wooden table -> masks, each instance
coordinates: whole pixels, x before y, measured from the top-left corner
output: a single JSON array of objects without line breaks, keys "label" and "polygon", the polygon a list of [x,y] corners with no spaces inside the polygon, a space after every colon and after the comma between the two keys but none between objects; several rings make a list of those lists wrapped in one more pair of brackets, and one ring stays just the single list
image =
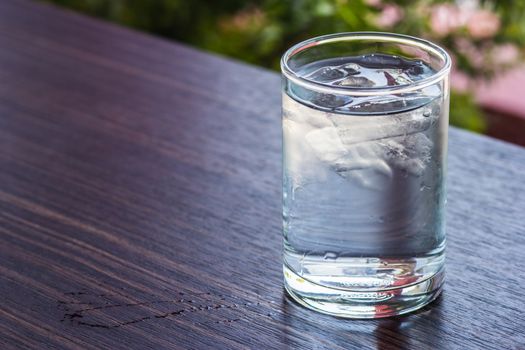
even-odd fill
[{"label": "wooden table", "polygon": [[524,277],[525,265],[525,149],[452,128],[450,132],[447,283],[443,295],[436,302],[417,313],[403,317],[373,321],[350,321],[318,314],[298,306],[285,296],[281,273],[281,176],[280,77],[276,74],[57,9],[20,0],[2,0],[0,10],[0,349],[284,349],[525,349]]}]

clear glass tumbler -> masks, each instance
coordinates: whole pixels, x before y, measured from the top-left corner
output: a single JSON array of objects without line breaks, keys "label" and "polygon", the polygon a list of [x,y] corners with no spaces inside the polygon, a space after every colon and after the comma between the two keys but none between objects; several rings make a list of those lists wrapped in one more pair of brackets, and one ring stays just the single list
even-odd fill
[{"label": "clear glass tumbler", "polygon": [[416,310],[439,296],[444,280],[444,259],[445,237],[444,225],[445,185],[448,125],[450,57],[443,49],[428,41],[409,36],[385,33],[362,32],[334,34],[310,39],[293,46],[284,55],[281,62],[283,77],[283,200],[284,270],[285,286],[290,295],[301,304],[321,312],[348,318],[376,318],[401,314]]}]

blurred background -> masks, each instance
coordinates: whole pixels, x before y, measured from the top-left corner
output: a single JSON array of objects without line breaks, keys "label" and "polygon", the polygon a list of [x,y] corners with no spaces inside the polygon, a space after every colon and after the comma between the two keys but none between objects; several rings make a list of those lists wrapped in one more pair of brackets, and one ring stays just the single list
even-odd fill
[{"label": "blurred background", "polygon": [[445,47],[453,57],[451,115],[451,124],[477,132],[483,133],[525,146],[525,84],[525,1],[496,1],[468,0],[443,1],[423,0],[390,1],[382,0],[228,0],[34,0],[53,3],[110,21],[188,44],[206,50],[278,71],[280,55],[291,45],[307,38],[334,32],[373,30],[401,33],[427,38]]}]

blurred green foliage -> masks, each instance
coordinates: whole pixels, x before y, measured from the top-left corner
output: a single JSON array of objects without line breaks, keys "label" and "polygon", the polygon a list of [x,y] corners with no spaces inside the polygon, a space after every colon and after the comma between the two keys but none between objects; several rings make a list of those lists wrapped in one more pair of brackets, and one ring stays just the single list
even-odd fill
[{"label": "blurred green foliage", "polygon": [[80,0],[41,0],[54,3],[121,24],[180,41],[211,51],[277,70],[281,54],[293,44],[311,37],[336,32],[374,30],[398,32],[428,38],[446,47],[455,61],[455,71],[465,79],[467,85],[452,91],[451,101],[451,124],[481,132],[485,129],[483,116],[470,92],[472,86],[521,60],[521,48],[525,43],[525,1],[467,0],[446,1],[442,0],[400,0],[396,1],[376,0],[214,0]]}]

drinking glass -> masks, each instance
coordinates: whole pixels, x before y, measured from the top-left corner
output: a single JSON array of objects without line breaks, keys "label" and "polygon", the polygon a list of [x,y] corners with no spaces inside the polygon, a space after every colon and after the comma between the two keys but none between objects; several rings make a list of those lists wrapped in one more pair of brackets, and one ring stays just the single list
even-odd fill
[{"label": "drinking glass", "polygon": [[450,58],[443,48],[423,39],[390,33],[359,32],[327,35],[307,40],[290,48],[282,57],[283,195],[284,273],[285,288],[292,297],[302,305],[321,312],[348,318],[377,318],[401,314],[416,310],[439,296],[444,279],[445,222],[444,217],[449,95]]}]

